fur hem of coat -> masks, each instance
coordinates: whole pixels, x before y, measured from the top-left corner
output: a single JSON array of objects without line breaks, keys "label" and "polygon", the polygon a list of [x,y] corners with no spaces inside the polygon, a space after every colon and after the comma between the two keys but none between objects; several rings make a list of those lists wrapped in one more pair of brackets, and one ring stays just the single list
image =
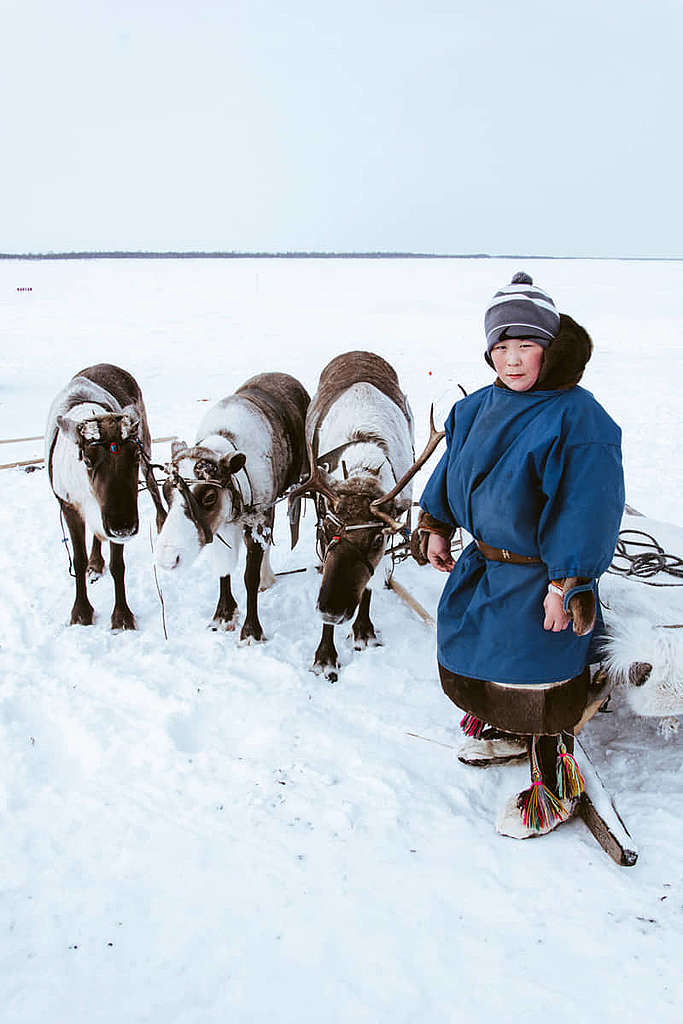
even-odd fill
[{"label": "fur hem of coat", "polygon": [[519,735],[555,735],[565,731],[571,731],[580,720],[587,704],[590,673],[588,668],[574,678],[544,686],[532,685],[507,685],[488,680],[477,679],[452,672],[439,662],[438,668],[443,691],[459,709],[504,732]]}]

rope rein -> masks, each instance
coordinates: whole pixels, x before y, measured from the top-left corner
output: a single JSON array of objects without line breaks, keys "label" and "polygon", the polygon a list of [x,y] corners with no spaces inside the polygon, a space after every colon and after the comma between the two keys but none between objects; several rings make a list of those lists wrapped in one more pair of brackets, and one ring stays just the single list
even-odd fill
[{"label": "rope rein", "polygon": [[75,579],[76,575],[73,569],[73,563],[69,544],[69,540],[66,535],[64,524],[63,513],[61,506],[60,507],[60,522],[63,536],[62,538],[62,542],[65,546],[69,564],[69,573],[71,577]]}]

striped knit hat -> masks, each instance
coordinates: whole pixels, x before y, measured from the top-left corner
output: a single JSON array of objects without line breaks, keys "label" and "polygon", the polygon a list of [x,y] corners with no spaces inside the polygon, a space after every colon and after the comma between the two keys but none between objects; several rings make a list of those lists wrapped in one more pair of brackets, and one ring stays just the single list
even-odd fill
[{"label": "striped knit hat", "polygon": [[497,292],[494,296],[485,314],[485,328],[488,353],[497,342],[509,338],[530,338],[546,349],[558,332],[560,324],[560,317],[552,299],[546,292],[534,285],[531,277],[522,271],[514,275],[510,284]]}]

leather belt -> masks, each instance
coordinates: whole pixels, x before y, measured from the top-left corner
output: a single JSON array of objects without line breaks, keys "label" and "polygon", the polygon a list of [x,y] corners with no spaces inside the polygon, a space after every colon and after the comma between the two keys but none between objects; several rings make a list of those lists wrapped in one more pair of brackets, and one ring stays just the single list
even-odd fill
[{"label": "leather belt", "polygon": [[506,549],[497,548],[487,544],[479,539],[474,541],[480,553],[488,560],[499,562],[507,562],[511,564],[524,565],[537,565],[542,564],[541,559],[534,557],[517,554]]}]

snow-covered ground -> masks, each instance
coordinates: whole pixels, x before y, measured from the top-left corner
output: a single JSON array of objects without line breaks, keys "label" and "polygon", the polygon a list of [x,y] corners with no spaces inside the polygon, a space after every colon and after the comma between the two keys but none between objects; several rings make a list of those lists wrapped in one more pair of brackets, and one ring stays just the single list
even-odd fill
[{"label": "snow-covered ground", "polygon": [[[218,587],[201,560],[181,579],[162,577],[169,639],[164,638],[152,567],[152,505],[144,495],[141,535],[126,547],[128,595],[140,630],[113,635],[108,627],[114,592],[108,575],[89,589],[97,617],[93,627],[67,627],[73,592],[54,499],[45,472],[0,472],[0,808],[0,1019],[7,1024],[271,1024],[418,1024],[447,1021],[679,1021],[683,994],[680,965],[683,907],[682,736],[663,741],[655,719],[635,718],[622,695],[587,727],[583,739],[641,850],[632,869],[617,868],[578,820],[535,842],[519,843],[494,834],[495,811],[506,795],[528,784],[525,767],[474,770],[457,762],[458,715],[437,684],[433,634],[390,590],[375,590],[373,616],[385,646],[357,654],[337,629],[343,671],[332,686],[308,671],[318,639],[312,517],[305,519],[298,548],[289,552],[285,515],[277,519],[274,570],[308,567],[306,573],[283,577],[259,602],[267,644],[240,648],[236,635],[207,631]],[[483,358],[482,310],[495,290],[524,268],[593,334],[597,349],[583,381],[623,427],[628,501],[654,518],[682,524],[680,381],[683,377],[683,263],[563,261],[182,261],[0,262],[3,368],[0,390],[0,439],[41,434],[50,400],[76,370],[103,360],[127,367],[142,386],[154,437],[176,434],[190,441],[205,409],[257,371],[283,370],[296,375],[312,393],[327,359],[350,348],[371,348],[392,361],[409,396],[422,445],[431,400],[443,419],[461,383],[470,391],[491,379]],[[433,612],[443,579],[413,563],[399,566],[396,576]],[[0,446],[0,464],[42,454],[37,442]]]}]

